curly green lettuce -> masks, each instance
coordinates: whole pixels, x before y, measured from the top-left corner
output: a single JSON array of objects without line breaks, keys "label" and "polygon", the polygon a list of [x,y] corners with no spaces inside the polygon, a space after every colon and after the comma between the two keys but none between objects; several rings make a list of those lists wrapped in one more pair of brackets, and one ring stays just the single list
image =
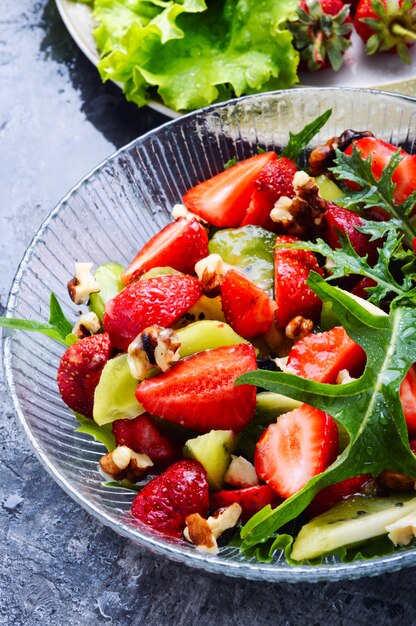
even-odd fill
[{"label": "curly green lettuce", "polygon": [[272,3],[265,0],[154,0],[94,0],[94,19],[99,25],[93,33],[101,56],[98,68],[104,81],[110,79],[122,83],[126,97],[140,106],[145,105],[156,93],[170,107],[176,110],[191,110],[234,96],[289,87],[297,81],[298,54],[292,46],[292,36],[286,28],[286,20],[296,8],[299,0],[276,0]]}]

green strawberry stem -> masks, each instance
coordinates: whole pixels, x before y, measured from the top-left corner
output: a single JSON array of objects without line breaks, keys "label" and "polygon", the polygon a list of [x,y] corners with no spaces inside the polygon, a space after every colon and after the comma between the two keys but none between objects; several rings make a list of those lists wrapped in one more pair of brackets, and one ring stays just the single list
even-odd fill
[{"label": "green strawberry stem", "polygon": [[401,36],[416,41],[416,33],[408,29],[397,23],[392,25],[391,30],[392,34],[396,35],[397,36]]}]

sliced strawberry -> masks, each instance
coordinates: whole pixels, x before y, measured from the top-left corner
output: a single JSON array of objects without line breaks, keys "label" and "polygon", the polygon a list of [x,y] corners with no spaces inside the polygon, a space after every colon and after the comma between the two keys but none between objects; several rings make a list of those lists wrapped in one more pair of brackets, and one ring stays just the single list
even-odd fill
[{"label": "sliced strawberry", "polygon": [[340,371],[345,369],[353,376],[361,375],[366,359],[365,351],[357,344],[349,338],[344,328],[340,326],[328,331],[309,335],[295,344],[289,354],[287,364],[288,371],[313,381],[325,383],[334,383]]},{"label": "sliced strawberry", "polygon": [[211,495],[211,508],[214,512],[220,508],[227,507],[236,502],[242,507],[242,521],[245,522],[249,519],[256,513],[269,504],[274,508],[283,500],[267,485],[259,485],[235,490],[222,490]]},{"label": "sliced strawberry", "polygon": [[400,397],[404,415],[409,433],[411,437],[416,436],[416,365],[413,365],[402,382],[400,389]]},{"label": "sliced strawberry", "polygon": [[368,262],[372,265],[377,261],[378,255],[377,244],[375,241],[371,241],[369,236],[356,229],[365,223],[360,216],[353,212],[342,208],[331,202],[328,202],[327,210],[324,215],[326,226],[325,238],[328,244],[334,249],[340,247],[338,231],[349,237],[352,246],[358,255],[362,256],[368,255]]},{"label": "sliced strawberry", "polygon": [[122,276],[122,280],[126,285],[136,280],[144,273],[154,267],[168,266],[186,274],[194,274],[194,267],[197,262],[208,255],[208,237],[205,229],[195,218],[190,221],[181,217],[178,221],[169,224],[147,242],[137,254]]},{"label": "sliced strawberry", "polygon": [[[355,145],[360,152],[363,159],[368,158],[371,154],[371,159],[372,171],[375,178],[379,179],[384,169],[389,162],[391,157],[398,149],[398,147],[373,137],[365,137],[354,142],[344,153],[351,154],[352,150],[352,145]],[[416,155],[410,155],[401,149],[402,160],[397,167],[391,179],[396,185],[393,196],[395,202],[398,204],[402,203],[416,188]]]},{"label": "sliced strawberry", "polygon": [[227,322],[239,335],[246,339],[250,339],[257,336],[265,334],[270,328],[273,322],[275,306],[267,294],[261,289],[236,270],[229,270],[226,274],[221,286],[221,299],[224,315]]},{"label": "sliced strawberry", "polygon": [[367,277],[363,277],[354,287],[352,290],[352,294],[364,299],[368,299],[370,294],[367,290],[368,288],[377,286],[377,282],[372,279]]},{"label": "sliced strawberry", "polygon": [[98,384],[104,366],[110,357],[111,348],[109,335],[106,333],[88,336],[78,341],[67,349],[61,359],[57,376],[58,387],[63,400],[71,409],[87,417],[92,418],[94,395],[95,388]]},{"label": "sliced strawberry", "polygon": [[240,226],[248,208],[254,188],[254,183],[266,163],[277,159],[275,152],[265,152],[242,161],[211,178],[197,185],[186,193],[183,198],[183,202],[189,210],[215,226],[222,227],[236,227]]},{"label": "sliced strawberry", "polygon": [[234,386],[235,381],[242,373],[256,369],[256,355],[253,346],[249,344],[241,344],[233,346],[227,346],[201,352],[182,360],[167,372],[145,380],[138,385],[136,392],[137,399],[149,413],[202,432],[208,432],[213,429],[230,429],[236,432],[240,431],[252,418],[255,410],[256,396],[256,387],[249,385]]},{"label": "sliced strawberry", "polygon": [[109,333],[113,345],[121,350],[126,351],[129,345],[138,334],[145,328],[155,324],[165,327],[169,327],[183,315],[189,308],[195,304],[202,295],[201,285],[196,278],[186,275],[165,275],[135,282],[129,285],[107,303],[103,322],[105,330]]},{"label": "sliced strawberry", "polygon": [[254,185],[254,191],[252,195],[249,207],[241,225],[254,224],[275,232],[278,225],[270,219],[270,213],[278,199],[283,196],[293,198],[295,194],[292,182],[297,169],[296,163],[286,157],[281,157],[276,160],[268,162],[264,167]]},{"label": "sliced strawberry", "polygon": [[143,414],[133,419],[121,419],[113,422],[112,429],[116,440],[117,446],[125,445],[136,452],[146,454],[150,457],[156,468],[167,466],[181,458],[181,450],[180,446],[167,437],[161,434],[160,431],[152,419],[148,414]]},{"label": "sliced strawberry", "polygon": [[[287,248],[275,248],[275,297],[277,306],[276,315],[276,322],[279,327],[284,327],[295,317],[299,315],[316,322],[319,319],[322,303],[306,283],[308,277],[311,270],[323,274],[315,256],[311,251],[295,250]],[[290,244],[299,240],[295,237],[285,236],[278,236],[275,244]]]},{"label": "sliced strawberry", "polygon": [[166,471],[149,482],[134,499],[131,509],[132,515],[155,531],[174,537],[180,537],[185,527],[185,520],[188,515],[198,513],[205,517],[209,507],[209,493],[205,470],[199,462],[192,460],[182,460],[170,466]]},{"label": "sliced strawberry", "polygon": [[289,498],[303,488],[311,478],[325,470],[335,459],[338,452],[338,431],[334,420],[329,415],[305,404],[291,412],[281,415],[276,423],[269,426],[264,432],[256,446],[255,459],[255,466],[258,476],[263,480],[279,495],[284,498]]},{"label": "sliced strawberry", "polygon": [[308,517],[315,517],[328,510],[343,499],[353,495],[363,494],[365,486],[372,480],[372,476],[368,474],[358,476],[346,479],[340,482],[322,489],[314,498],[306,510]]}]

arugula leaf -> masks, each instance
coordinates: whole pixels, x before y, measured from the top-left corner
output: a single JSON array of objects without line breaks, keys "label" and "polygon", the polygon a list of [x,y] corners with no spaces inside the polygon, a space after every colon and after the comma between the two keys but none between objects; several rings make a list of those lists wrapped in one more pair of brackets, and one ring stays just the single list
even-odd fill
[{"label": "arugula leaf", "polygon": [[127,479],[123,479],[119,481],[111,481],[103,482],[102,485],[106,487],[121,488],[132,491],[136,492],[140,492],[143,487],[143,485],[138,485],[134,483],[133,483]]},{"label": "arugula leaf", "polygon": [[344,185],[343,190],[347,193],[342,199],[342,206],[353,209],[361,206],[366,209],[377,207],[385,211],[392,217],[401,220],[401,227],[409,244],[416,235],[416,226],[410,221],[410,215],[416,203],[416,190],[412,192],[406,200],[400,204],[394,203],[394,193],[396,186],[392,179],[395,172],[403,157],[400,148],[393,154],[378,180],[374,177],[371,166],[372,155],[366,159],[362,158],[360,150],[353,144],[351,157],[336,149],[335,166],[330,169],[340,181],[347,180],[355,183],[359,186],[359,190],[352,190]]},{"label": "arugula leaf", "polygon": [[80,414],[75,412],[75,416],[78,422],[81,424],[75,431],[90,435],[94,440],[103,444],[109,452],[117,448],[115,438],[112,431],[112,424],[108,424],[100,426],[90,418],[87,418]]},{"label": "arugula leaf", "polygon": [[375,315],[363,307],[348,293],[327,283],[317,273],[311,273],[307,283],[322,300],[331,302],[334,310],[350,337],[364,348],[367,355],[367,365],[364,373],[360,379],[344,385],[332,385],[314,382],[290,374],[261,371],[254,371],[239,377],[238,384],[253,384],[307,403],[329,414],[347,430],[351,442],[328,469],[311,479],[304,488],[273,510],[268,506],[255,515],[242,529],[243,549],[264,543],[282,526],[299,515],[322,488],[359,474],[370,473],[377,475],[387,468],[416,478],[416,458],[409,447],[407,430],[399,396],[400,383],[415,360],[416,354],[416,309],[409,307],[393,307],[389,315]]},{"label": "arugula leaf", "polygon": [[[394,301],[405,299],[409,302],[416,303],[414,291],[416,275],[408,269],[413,267],[409,256],[404,254],[402,244],[403,236],[399,233],[400,224],[398,220],[393,219],[385,222],[363,221],[363,225],[357,228],[362,232],[371,236],[371,240],[383,238],[387,233],[385,241],[379,249],[379,257],[375,267],[368,265],[367,256],[362,257],[353,248],[348,235],[337,231],[340,247],[333,249],[319,237],[315,242],[305,242],[301,241],[291,244],[290,247],[296,249],[309,250],[322,255],[331,261],[329,268],[331,273],[327,280],[329,281],[349,275],[360,275],[376,281],[376,286],[367,288],[369,294],[369,301],[378,304],[388,295],[394,295]],[[407,273],[401,283],[397,282],[390,268],[392,261],[401,261],[407,268]]]},{"label": "arugula leaf", "polygon": [[310,142],[326,123],[332,114],[332,109],[329,109],[307,125],[298,133],[289,132],[289,141],[287,145],[284,149],[281,155],[290,159],[297,163],[301,154]]},{"label": "arugula leaf", "polygon": [[54,293],[51,293],[50,300],[50,314],[48,323],[36,322],[38,321],[13,318],[0,318],[0,327],[16,330],[22,330],[26,331],[39,332],[65,345],[70,345],[74,342],[73,335],[71,335],[72,327],[71,323],[65,318],[61,307]]}]

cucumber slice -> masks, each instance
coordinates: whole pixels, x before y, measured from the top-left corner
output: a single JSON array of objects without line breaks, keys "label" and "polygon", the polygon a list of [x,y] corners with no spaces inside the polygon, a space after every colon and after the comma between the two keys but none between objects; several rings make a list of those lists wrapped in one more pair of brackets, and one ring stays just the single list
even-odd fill
[{"label": "cucumber slice", "polygon": [[315,178],[315,180],[318,186],[321,197],[328,201],[332,201],[336,202],[337,200],[342,199],[345,195],[343,191],[336,185],[336,183],[326,176],[322,175]]},{"label": "cucumber slice", "polygon": [[291,558],[298,561],[309,559],[331,552],[337,548],[363,542],[371,538],[387,534],[386,526],[391,524],[404,517],[416,509],[416,498],[411,495],[400,494],[396,496],[384,497],[354,496],[344,500],[326,512],[318,516],[302,527],[293,545]]},{"label": "cucumber slice", "polygon": [[200,462],[207,472],[207,478],[210,488],[214,490],[218,490],[222,487],[224,475],[231,461],[231,453],[234,449],[236,437],[232,430],[211,430],[210,432],[189,440],[185,444],[183,451],[184,457],[194,459]]},{"label": "cucumber slice", "polygon": [[175,269],[168,266],[159,266],[150,269],[141,276],[139,280],[143,280],[165,275],[178,275],[182,273]]},{"label": "cucumber slice", "polygon": [[236,266],[254,283],[269,293],[273,293],[274,273],[274,250],[276,234],[257,226],[250,225],[234,229],[223,229],[216,232],[208,244],[210,253],[218,253],[226,263]]},{"label": "cucumber slice", "polygon": [[176,332],[181,342],[181,346],[179,352],[181,358],[209,349],[213,349],[224,346],[235,345],[249,342],[240,336],[226,323],[212,320],[205,320],[192,323]]},{"label": "cucumber slice", "polygon": [[256,397],[256,415],[264,417],[266,421],[268,418],[275,419],[282,414],[293,410],[301,406],[302,402],[293,399],[277,393],[269,392],[259,392]]},{"label": "cucumber slice", "polygon": [[105,308],[105,304],[119,293],[124,287],[124,285],[121,280],[121,276],[125,269],[119,264],[115,262],[108,262],[98,267],[94,275],[97,282],[100,287],[100,292],[91,294],[90,296],[89,309],[97,315],[101,321],[103,318]]},{"label": "cucumber slice", "polygon": [[94,397],[93,417],[95,422],[101,426],[119,419],[128,418],[133,418],[145,412],[145,410],[140,403],[136,400],[135,393],[138,381],[131,375],[127,360],[127,354],[122,354],[110,360],[105,364],[98,384],[95,390]]}]

